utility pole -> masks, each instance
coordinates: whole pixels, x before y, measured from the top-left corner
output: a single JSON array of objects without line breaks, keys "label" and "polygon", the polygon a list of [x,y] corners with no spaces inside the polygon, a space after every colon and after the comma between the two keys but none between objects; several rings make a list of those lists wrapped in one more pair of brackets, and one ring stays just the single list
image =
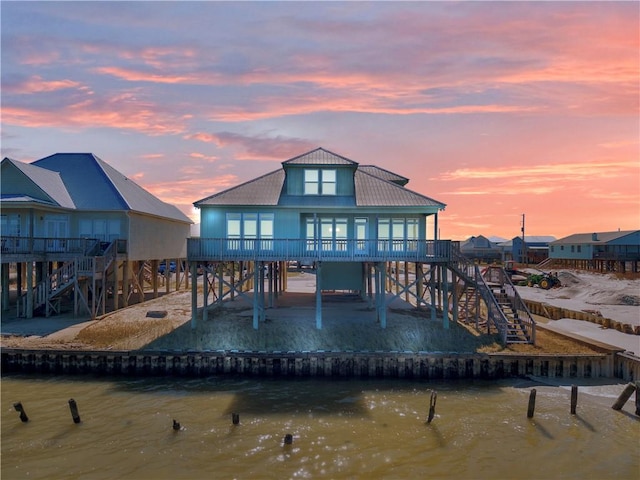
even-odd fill
[{"label": "utility pole", "polygon": [[525,215],[523,212],[522,217],[522,224],[521,228],[522,238],[522,242],[521,259],[521,263],[525,263],[526,261],[526,253],[525,232]]}]

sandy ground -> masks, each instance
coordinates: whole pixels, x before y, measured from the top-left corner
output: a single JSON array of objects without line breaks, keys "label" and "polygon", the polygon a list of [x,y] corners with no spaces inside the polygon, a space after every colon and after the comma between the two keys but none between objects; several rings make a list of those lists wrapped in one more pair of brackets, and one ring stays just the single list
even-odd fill
[{"label": "sandy ground", "polygon": [[[177,292],[106,315],[94,321],[63,315],[54,317],[28,319],[2,318],[2,347],[32,348],[132,350],[143,349],[166,350],[226,350],[279,351],[330,350],[482,352],[504,351],[518,353],[590,353],[591,349],[545,330],[567,331],[635,352],[640,353],[640,337],[602,328],[598,325],[576,320],[551,321],[537,318],[545,328],[538,329],[537,346],[515,345],[503,350],[493,337],[479,334],[457,324],[445,329],[440,321],[431,321],[428,312],[417,310],[400,299],[394,300],[389,309],[386,330],[381,328],[373,308],[356,296],[323,295],[323,329],[315,329],[315,276],[306,272],[289,279],[289,291],[275,300],[274,308],[266,309],[266,320],[254,330],[251,298],[238,297],[232,302],[225,302],[223,307],[210,307],[207,321],[203,321],[201,307],[194,330],[191,325],[191,292]],[[618,280],[610,276],[561,271],[559,275],[565,286],[547,291],[529,287],[519,287],[520,294],[525,298],[578,310],[612,308],[617,309],[610,318],[628,323],[640,316],[640,280]],[[637,305],[625,304],[636,301]]]},{"label": "sandy ground", "polygon": [[[561,269],[557,274],[563,286],[547,290],[528,287],[517,287],[519,294],[523,298],[577,311],[597,312],[606,318],[635,326],[640,325],[640,279],[621,278],[614,274],[603,274]],[[590,322],[565,318],[553,321],[543,320],[548,328],[561,332],[567,332],[611,344],[640,355],[640,336],[627,334],[611,329],[606,329]]]}]

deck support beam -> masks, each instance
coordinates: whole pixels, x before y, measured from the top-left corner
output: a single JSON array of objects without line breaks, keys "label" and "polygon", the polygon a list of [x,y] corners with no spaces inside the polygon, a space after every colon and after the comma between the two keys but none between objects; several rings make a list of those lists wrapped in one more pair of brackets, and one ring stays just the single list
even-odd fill
[{"label": "deck support beam", "polygon": [[191,298],[191,326],[192,330],[196,329],[197,325],[197,270],[197,266],[196,262],[190,262],[189,266],[192,279]]},{"label": "deck support beam", "polygon": [[316,327],[318,330],[322,329],[322,296],[321,292],[322,266],[322,262],[317,262],[316,269],[316,311],[315,313]]}]

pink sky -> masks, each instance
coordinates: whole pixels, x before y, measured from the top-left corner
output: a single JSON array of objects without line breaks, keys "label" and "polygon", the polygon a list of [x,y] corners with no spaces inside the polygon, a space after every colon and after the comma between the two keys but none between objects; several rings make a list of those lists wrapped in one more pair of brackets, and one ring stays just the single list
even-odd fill
[{"label": "pink sky", "polygon": [[527,234],[565,236],[576,232],[640,229],[640,47],[640,8],[637,2],[461,2],[281,2],[119,2],[117,8],[102,2],[1,2],[2,155],[29,162],[57,152],[92,152],[198,222],[192,202],[280,167],[280,162],[320,146],[363,164],[374,164],[409,178],[408,188],[448,204],[439,221],[442,238],[461,239],[478,234],[511,238],[520,234],[521,214],[526,214]]}]

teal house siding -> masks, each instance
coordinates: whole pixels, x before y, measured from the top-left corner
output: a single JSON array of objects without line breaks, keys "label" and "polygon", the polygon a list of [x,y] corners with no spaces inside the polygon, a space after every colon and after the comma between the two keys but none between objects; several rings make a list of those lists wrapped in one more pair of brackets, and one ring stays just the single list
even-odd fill
[{"label": "teal house siding", "polygon": [[581,233],[568,236],[551,243],[550,248],[550,258],[566,260],[601,260],[634,261],[640,260],[640,230],[630,231],[599,232],[591,233]]}]

